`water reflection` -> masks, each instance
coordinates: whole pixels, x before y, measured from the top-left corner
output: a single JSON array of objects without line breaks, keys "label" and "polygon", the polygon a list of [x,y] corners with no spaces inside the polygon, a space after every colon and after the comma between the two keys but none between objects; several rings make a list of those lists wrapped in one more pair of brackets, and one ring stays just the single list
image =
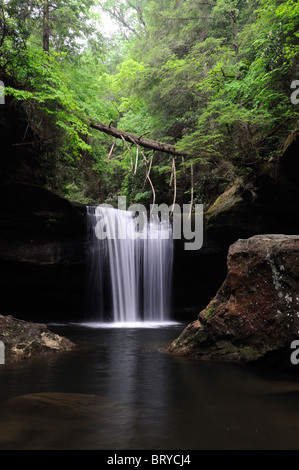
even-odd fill
[{"label": "water reflection", "polygon": [[[196,360],[170,356],[164,352],[164,348],[182,329],[182,325],[169,325],[162,328],[90,328],[79,326],[54,327],[56,331],[69,337],[80,345],[78,351],[48,358],[43,358],[7,368],[0,368],[0,404],[13,397],[30,396],[13,402],[10,407],[0,405],[0,448],[56,448],[127,449],[199,449],[299,449],[299,380],[274,370],[255,370],[227,365],[200,363]],[[9,421],[10,425],[9,439],[4,427]],[[55,426],[59,431],[53,437],[53,430]]]}]

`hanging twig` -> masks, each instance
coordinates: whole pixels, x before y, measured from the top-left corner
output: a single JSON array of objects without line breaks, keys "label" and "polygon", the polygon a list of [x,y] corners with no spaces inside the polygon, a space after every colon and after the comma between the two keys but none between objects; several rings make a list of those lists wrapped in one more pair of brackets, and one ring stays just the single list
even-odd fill
[{"label": "hanging twig", "polygon": [[169,185],[171,188],[173,181],[174,169],[173,164],[172,162],[172,167],[170,181]]},{"label": "hanging twig", "polygon": [[142,151],[141,152],[142,156],[144,160],[146,169],[146,174],[144,182],[143,187],[142,189],[144,190],[147,179],[148,169],[148,162],[146,158],[146,157]]},{"label": "hanging twig", "polygon": [[175,158],[173,157],[172,156],[173,166],[172,164],[173,170],[173,174],[174,190],[173,207],[172,205],[171,215],[173,215],[173,212],[176,201],[177,189],[176,172]]},{"label": "hanging twig", "polygon": [[134,166],[133,163],[133,159],[131,150],[127,143],[123,137],[121,137],[127,148],[129,150],[131,163],[131,168],[128,172],[124,173],[123,177],[124,176],[125,176],[133,171]]},{"label": "hanging twig", "polygon": [[136,160],[135,164],[135,168],[134,175],[136,175],[137,171],[138,164],[139,152],[139,146],[137,146]]},{"label": "hanging twig", "polygon": [[[156,196],[154,186],[151,179],[149,175],[150,175],[150,168],[147,176],[147,177],[151,187],[153,195],[153,199],[152,206],[151,215],[154,209],[156,198]],[[151,168],[153,157],[152,155],[150,167]]]},{"label": "hanging twig", "polygon": [[147,168],[148,166],[148,162],[143,152],[141,150],[141,153],[145,162],[146,168],[146,176],[145,183],[147,179],[148,180],[152,190],[153,196],[153,200],[151,213],[152,215],[153,210],[155,205],[156,197],[154,186],[150,177],[150,172],[152,167],[153,157],[153,153],[152,155],[149,168]]},{"label": "hanging twig", "polygon": [[153,154],[152,154],[150,162],[149,170],[148,171],[148,176],[150,174],[152,166],[153,158]]},{"label": "hanging twig", "polygon": [[114,141],[109,154],[106,162],[108,163],[108,162],[112,156],[116,143],[116,140]]},{"label": "hanging twig", "polygon": [[193,164],[191,164],[191,169],[190,167],[191,173],[191,197],[190,208],[189,219],[191,218],[193,205],[194,197],[194,171]]},{"label": "hanging twig", "polygon": [[140,149],[138,144],[130,135],[129,139],[135,146],[136,144],[137,150],[135,165],[134,175],[136,175],[138,164],[139,153],[139,149]]},{"label": "hanging twig", "polygon": [[[138,164],[139,150],[145,162],[146,168],[146,177],[145,181],[148,180],[152,190],[153,196],[152,212],[154,208],[156,197],[154,186],[150,177],[151,167],[152,169],[153,158],[153,154],[152,154],[149,167],[148,169],[148,162],[144,152],[141,151],[139,145],[136,141],[132,136],[129,136],[128,139],[130,141],[137,147],[137,152],[135,166],[135,170],[134,174],[136,174]],[[131,161],[131,170],[124,175],[131,173],[133,169],[133,159],[131,150],[124,138],[122,135],[122,139],[126,145],[130,153]]]}]

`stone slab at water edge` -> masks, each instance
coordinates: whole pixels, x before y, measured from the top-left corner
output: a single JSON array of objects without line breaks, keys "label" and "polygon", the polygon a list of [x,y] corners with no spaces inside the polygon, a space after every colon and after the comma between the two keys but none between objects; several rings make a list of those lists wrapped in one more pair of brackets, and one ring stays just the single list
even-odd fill
[{"label": "stone slab at water edge", "polygon": [[52,332],[46,325],[18,320],[9,315],[10,316],[0,316],[0,340],[4,344],[5,350],[5,364],[15,363],[21,360],[27,359],[39,356],[46,353],[51,353],[64,352],[73,349],[75,345],[68,339],[60,336]]},{"label": "stone slab at water edge", "polygon": [[290,363],[290,346],[293,341],[299,339],[299,236],[273,235],[259,235],[248,239],[242,239],[231,245],[228,255],[228,273],[226,278],[215,297],[199,315],[198,319],[189,325],[169,347],[170,352],[179,355],[186,355],[199,357],[203,360],[218,360],[239,363],[253,363],[257,362],[286,365]]}]

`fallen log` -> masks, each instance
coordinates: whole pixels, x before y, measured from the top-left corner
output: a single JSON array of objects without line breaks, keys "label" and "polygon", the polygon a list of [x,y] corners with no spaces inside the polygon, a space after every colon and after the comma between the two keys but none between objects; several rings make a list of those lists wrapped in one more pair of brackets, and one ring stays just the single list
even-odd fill
[{"label": "fallen log", "polygon": [[178,150],[175,146],[159,142],[140,136],[135,135],[109,126],[99,122],[92,120],[90,125],[94,129],[112,136],[119,139],[125,140],[128,142],[133,143],[139,146],[150,149],[162,152],[176,156],[186,156],[190,155],[186,152]]}]

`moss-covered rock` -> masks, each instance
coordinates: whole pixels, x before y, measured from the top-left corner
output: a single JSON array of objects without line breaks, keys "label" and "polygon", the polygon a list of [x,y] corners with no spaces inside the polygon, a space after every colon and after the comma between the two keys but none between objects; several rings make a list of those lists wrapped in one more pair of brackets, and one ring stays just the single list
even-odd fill
[{"label": "moss-covered rock", "polygon": [[170,346],[169,351],[175,354],[196,356],[208,360],[222,360],[231,362],[246,363],[256,362],[275,355],[278,363],[287,350],[290,357],[290,346],[292,341],[298,338],[299,334],[299,236],[271,235],[266,235],[238,241],[230,247],[228,258],[228,276],[214,298],[200,314],[198,320],[190,324]]},{"label": "moss-covered rock", "polygon": [[10,316],[0,316],[0,339],[3,343],[5,348],[5,364],[9,364],[35,357],[48,353],[66,352],[71,350],[76,346],[68,339],[52,332],[46,325],[34,323],[16,319],[9,315]]}]

